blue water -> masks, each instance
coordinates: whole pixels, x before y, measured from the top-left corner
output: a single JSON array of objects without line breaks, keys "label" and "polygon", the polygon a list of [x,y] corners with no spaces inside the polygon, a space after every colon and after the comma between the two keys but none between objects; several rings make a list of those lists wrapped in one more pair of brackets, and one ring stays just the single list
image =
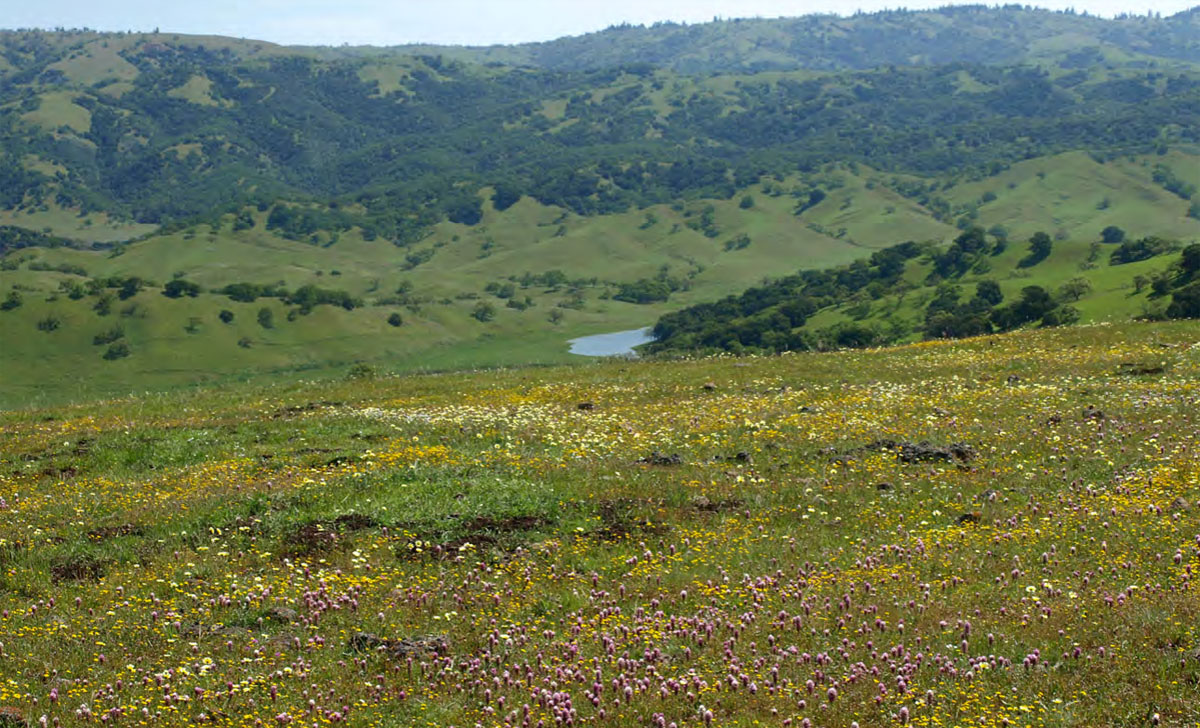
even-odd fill
[{"label": "blue water", "polygon": [[639,329],[582,337],[570,340],[570,353],[585,356],[637,356],[633,347],[650,342],[653,338],[650,333],[650,328]]}]

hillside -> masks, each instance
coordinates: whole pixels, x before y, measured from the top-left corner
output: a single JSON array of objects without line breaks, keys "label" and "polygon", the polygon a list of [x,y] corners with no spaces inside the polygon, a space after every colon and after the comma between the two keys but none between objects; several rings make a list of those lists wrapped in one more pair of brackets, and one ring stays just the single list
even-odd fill
[{"label": "hillside", "polygon": [[[840,70],[955,63],[1008,65],[1032,62],[1066,53],[1074,65],[1087,66],[1112,56],[1200,61],[1200,11],[1196,8],[1170,16],[1125,16],[1113,19],[1011,5],[1002,6],[949,6],[933,11],[895,11],[769,19],[737,19],[698,24],[659,23],[652,26],[617,26],[597,33],[523,45],[464,48],[444,46],[404,46],[396,50],[444,55],[470,61],[528,65],[547,69],[576,70],[636,63],[688,73],[717,73],[807,69]],[[361,48],[360,53],[371,55],[379,51]]]},{"label": "hillside", "polygon": [[[1035,269],[1053,290],[1070,280],[1106,227],[1169,240],[1173,255],[1200,237],[1200,68],[1195,62],[1196,14],[1114,20],[1029,10],[971,9],[622,29],[486,56],[476,49],[289,48],[262,42],[206,36],[0,31],[0,200],[0,406],[18,406],[207,383],[341,374],[355,366],[405,371],[570,361],[565,341],[577,336],[639,327],[798,270],[849,264],[906,241],[944,246],[973,226],[1013,243],[1009,254],[989,263],[1008,276],[1029,236],[1044,230],[1069,262]],[[828,300],[811,325],[826,328],[853,321],[910,337],[921,327],[920,291],[904,299]],[[1120,292],[1132,276],[1101,261],[1083,274],[1094,286],[1077,308],[1084,322],[1127,318],[1158,302]],[[848,53],[837,39],[909,60]],[[784,60],[776,48],[785,36],[806,52]],[[635,47],[671,48],[670,58],[642,59]],[[779,63],[759,66],[752,45]]]},{"label": "hillside", "polygon": [[[581,216],[525,198],[502,212],[485,200],[478,225],[438,223],[427,240],[402,248],[352,229],[313,245],[267,229],[267,213],[252,212],[253,226],[239,230],[236,216],[226,215],[217,227],[203,224],[104,250],[38,246],[12,250],[0,260],[0,292],[16,291],[22,305],[0,312],[0,363],[6,375],[0,386],[0,402],[17,405],[248,378],[295,378],[340,373],[361,362],[385,372],[570,361],[565,341],[576,336],[649,326],[662,315],[738,293],[752,283],[796,270],[847,264],[895,244],[897,238],[949,241],[959,235],[955,215],[966,215],[1012,242],[985,274],[967,273],[959,282],[969,289],[977,279],[998,279],[1010,298],[1028,283],[1054,288],[1079,275],[1095,283],[1076,305],[1085,321],[1121,320],[1158,303],[1149,287],[1134,294],[1134,277],[1151,276],[1179,257],[1177,252],[1129,265],[1111,266],[1109,245],[1092,265],[1092,246],[1106,226],[1119,225],[1131,239],[1154,235],[1188,242],[1200,238],[1200,221],[1187,216],[1189,204],[1153,181],[1156,166],[1197,170],[1196,156],[1174,153],[1100,163],[1081,152],[1017,164],[994,178],[942,188],[923,205],[912,179],[844,167],[745,188],[729,200],[713,199],[599,216]],[[220,291],[235,282],[282,285],[290,293],[307,286],[344,292],[360,302],[350,311],[337,304],[305,308],[274,295],[243,303]],[[917,288],[898,304],[893,294],[870,301],[865,323],[900,323],[917,329],[930,293]],[[1027,271],[1017,269],[1029,236],[1041,228],[1058,238],[1052,259]],[[860,300],[847,301],[814,318],[813,328],[835,325],[848,309],[863,319]],[[163,287],[176,279],[197,285],[196,296],[167,297]],[[825,199],[799,214],[815,189],[829,189]],[[110,347],[126,345],[128,356],[105,360]],[[130,276],[140,281],[124,300],[121,287]],[[269,328],[257,320],[263,307],[272,311]],[[914,286],[922,283],[928,267],[913,270]],[[488,320],[475,316],[483,305]],[[995,199],[979,204],[989,190]]]},{"label": "hillside", "polygon": [[1200,319],[1200,242],[1186,243],[1157,235],[1129,238],[1123,229],[1112,224],[1090,242],[1056,239],[1042,230],[1023,240],[1011,240],[1002,227],[989,234],[977,226],[966,229],[946,248],[910,241],[883,249],[843,267],[801,270],[717,301],[699,304],[665,315],[653,327],[654,341],[644,348],[649,352],[822,350],[843,347],[870,347],[923,339],[974,337],[1031,325],[1047,327],[1134,319]]},{"label": "hillside", "polygon": [[[1187,51],[1200,37],[1191,13],[1164,20],[1109,21],[1036,11],[973,11],[879,16],[900,27],[937,22],[947,34],[968,39],[974,31],[957,23],[994,22],[999,40],[1027,27],[1060,34],[1074,27],[1072,41],[1048,41],[1043,55],[980,59],[954,46],[928,65],[872,61],[863,69],[824,69],[818,64],[787,72],[684,75],[661,63],[601,62],[571,70],[457,62],[444,55],[407,55],[402,50],[347,56],[238,40],[174,35],[0,32],[0,51],[8,63],[0,72],[0,207],[40,221],[73,214],[96,226],[164,223],[201,218],[282,199],[337,201],[347,210],[324,227],[360,225],[401,244],[420,238],[439,219],[472,223],[479,216],[474,191],[488,185],[500,185],[505,201],[523,195],[582,214],[606,213],[688,197],[723,196],[767,176],[809,171],[829,162],[854,162],[897,173],[979,175],[1033,157],[1079,149],[1105,154],[1149,151],[1197,140],[1200,76]],[[1132,39],[1143,25],[1156,29],[1156,43],[1137,41],[1137,54],[1090,45],[1092,36]],[[694,28],[723,36],[739,25],[719,23]],[[760,21],[758,34],[797,21]],[[888,36],[871,47],[890,48],[900,41]]]},{"label": "hillside", "polygon": [[9,725],[160,725],[535,726],[851,726],[1192,727],[1200,718],[1197,602],[1200,357],[1194,322],[1059,329],[863,352],[583,366],[214,389],[0,414],[0,714]]}]

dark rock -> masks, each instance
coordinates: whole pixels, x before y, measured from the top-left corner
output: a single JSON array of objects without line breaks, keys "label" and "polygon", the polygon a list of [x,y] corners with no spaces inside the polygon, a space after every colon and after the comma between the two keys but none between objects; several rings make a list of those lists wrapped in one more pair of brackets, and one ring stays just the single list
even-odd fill
[{"label": "dark rock", "polygon": [[682,464],[682,458],[677,454],[667,455],[659,451],[654,451],[649,455],[636,461],[637,463],[658,466],[674,466]]},{"label": "dark rock", "polygon": [[1165,371],[1164,367],[1160,365],[1140,363],[1136,362],[1123,363],[1119,366],[1118,373],[1122,375],[1133,376],[1145,376],[1161,374]]},{"label": "dark rock", "polygon": [[1056,413],[1057,414],[1052,415],[1047,419],[1046,424],[1051,426],[1060,424],[1063,419],[1061,415]]},{"label": "dark rock", "polygon": [[581,411],[590,411],[594,410],[596,406],[593,402],[587,401],[585,402],[581,402],[577,404],[577,409]]},{"label": "dark rock", "polygon": [[445,654],[449,652],[450,646],[448,639],[443,635],[421,635],[414,637],[391,641],[388,651],[395,656],[402,657],[410,655]]},{"label": "dark rock", "polygon": [[102,541],[117,537],[126,536],[139,536],[144,535],[144,529],[142,526],[133,524],[124,524],[117,526],[111,526],[99,528],[88,532],[88,537],[93,540]]},{"label": "dark rock", "polygon": [[1007,377],[1006,382],[1010,385],[1016,384],[1021,381],[1021,377],[1014,374],[1012,374]]},{"label": "dark rock", "polygon": [[960,524],[976,524],[980,522],[981,518],[980,514],[976,512],[966,513],[960,515],[956,521]]},{"label": "dark rock", "polygon": [[348,649],[355,652],[376,651],[386,652],[394,657],[406,657],[410,655],[443,654],[449,652],[450,644],[445,635],[422,635],[398,639],[383,638],[371,633],[359,632],[350,637]]},{"label": "dark rock", "polygon": [[372,633],[358,632],[351,636],[348,646],[351,651],[359,652],[375,650],[385,646],[388,641]]},{"label": "dark rock", "polygon": [[910,464],[924,462],[953,462],[961,467],[975,458],[976,453],[972,447],[963,443],[953,443],[943,446],[934,445],[925,441],[917,443],[884,439],[839,454],[835,448],[823,448],[820,453],[826,455],[834,455],[831,461],[836,464],[848,464],[856,461],[862,452],[883,451],[894,452],[899,461]]},{"label": "dark rock", "polygon": [[1104,412],[1098,409],[1094,405],[1089,405],[1083,410],[1082,415],[1083,419],[1088,420],[1102,420],[1106,419]]},{"label": "dark rock", "polygon": [[734,462],[747,464],[752,462],[752,457],[749,452],[743,451],[739,451],[733,455],[727,456],[717,455],[712,458],[712,462]]},{"label": "dark rock", "polygon": [[710,381],[703,384],[702,387],[705,391],[713,391],[717,389],[717,385],[713,382]]},{"label": "dark rock", "polygon": [[893,485],[888,482],[881,482],[876,485],[876,489],[879,491],[889,491],[893,489]]},{"label": "dark rock", "polygon": [[1175,511],[1185,511],[1189,510],[1190,506],[1189,502],[1181,496],[1175,499],[1170,505],[1170,510]]},{"label": "dark rock", "polygon": [[270,619],[281,622],[291,623],[297,620],[299,615],[296,610],[284,607],[274,607],[266,611],[266,616]]},{"label": "dark rock", "polygon": [[944,446],[936,446],[926,442],[915,443],[900,443],[897,458],[903,463],[935,462],[939,461],[948,462],[966,463],[974,459],[975,451],[970,446],[963,443],[954,443]]}]

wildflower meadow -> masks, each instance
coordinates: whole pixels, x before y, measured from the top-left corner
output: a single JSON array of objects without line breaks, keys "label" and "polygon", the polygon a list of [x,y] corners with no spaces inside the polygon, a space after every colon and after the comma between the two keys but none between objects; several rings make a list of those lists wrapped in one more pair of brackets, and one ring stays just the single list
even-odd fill
[{"label": "wildflower meadow", "polygon": [[583,366],[386,377],[196,391],[0,413],[0,726],[423,726],[469,728],[788,726],[1200,726],[1200,512],[1200,327],[1178,323],[1087,326],[857,352],[670,361],[614,361]]}]

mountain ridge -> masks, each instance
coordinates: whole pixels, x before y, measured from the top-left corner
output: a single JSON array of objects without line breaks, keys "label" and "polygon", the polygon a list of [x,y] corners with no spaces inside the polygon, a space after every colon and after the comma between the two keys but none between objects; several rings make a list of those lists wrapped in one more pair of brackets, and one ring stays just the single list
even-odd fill
[{"label": "mountain ridge", "polygon": [[[1024,61],[1069,35],[1076,44],[1080,36],[1091,38],[1099,50],[1108,49],[1195,62],[1200,60],[1200,5],[1166,17],[1127,15],[1113,18],[1016,6],[958,5],[929,10],[893,10],[849,15],[817,14],[792,17],[723,19],[704,23],[657,23],[650,26],[623,24],[590,33],[544,41],[506,45],[461,46],[428,44],[405,44],[390,48],[418,54],[438,54],[478,62],[522,63],[537,67],[569,71],[641,62],[686,73],[812,69],[821,70],[865,69],[885,65],[932,65],[954,62],[1009,64]],[[714,57],[707,62],[688,46],[703,46]]]}]

